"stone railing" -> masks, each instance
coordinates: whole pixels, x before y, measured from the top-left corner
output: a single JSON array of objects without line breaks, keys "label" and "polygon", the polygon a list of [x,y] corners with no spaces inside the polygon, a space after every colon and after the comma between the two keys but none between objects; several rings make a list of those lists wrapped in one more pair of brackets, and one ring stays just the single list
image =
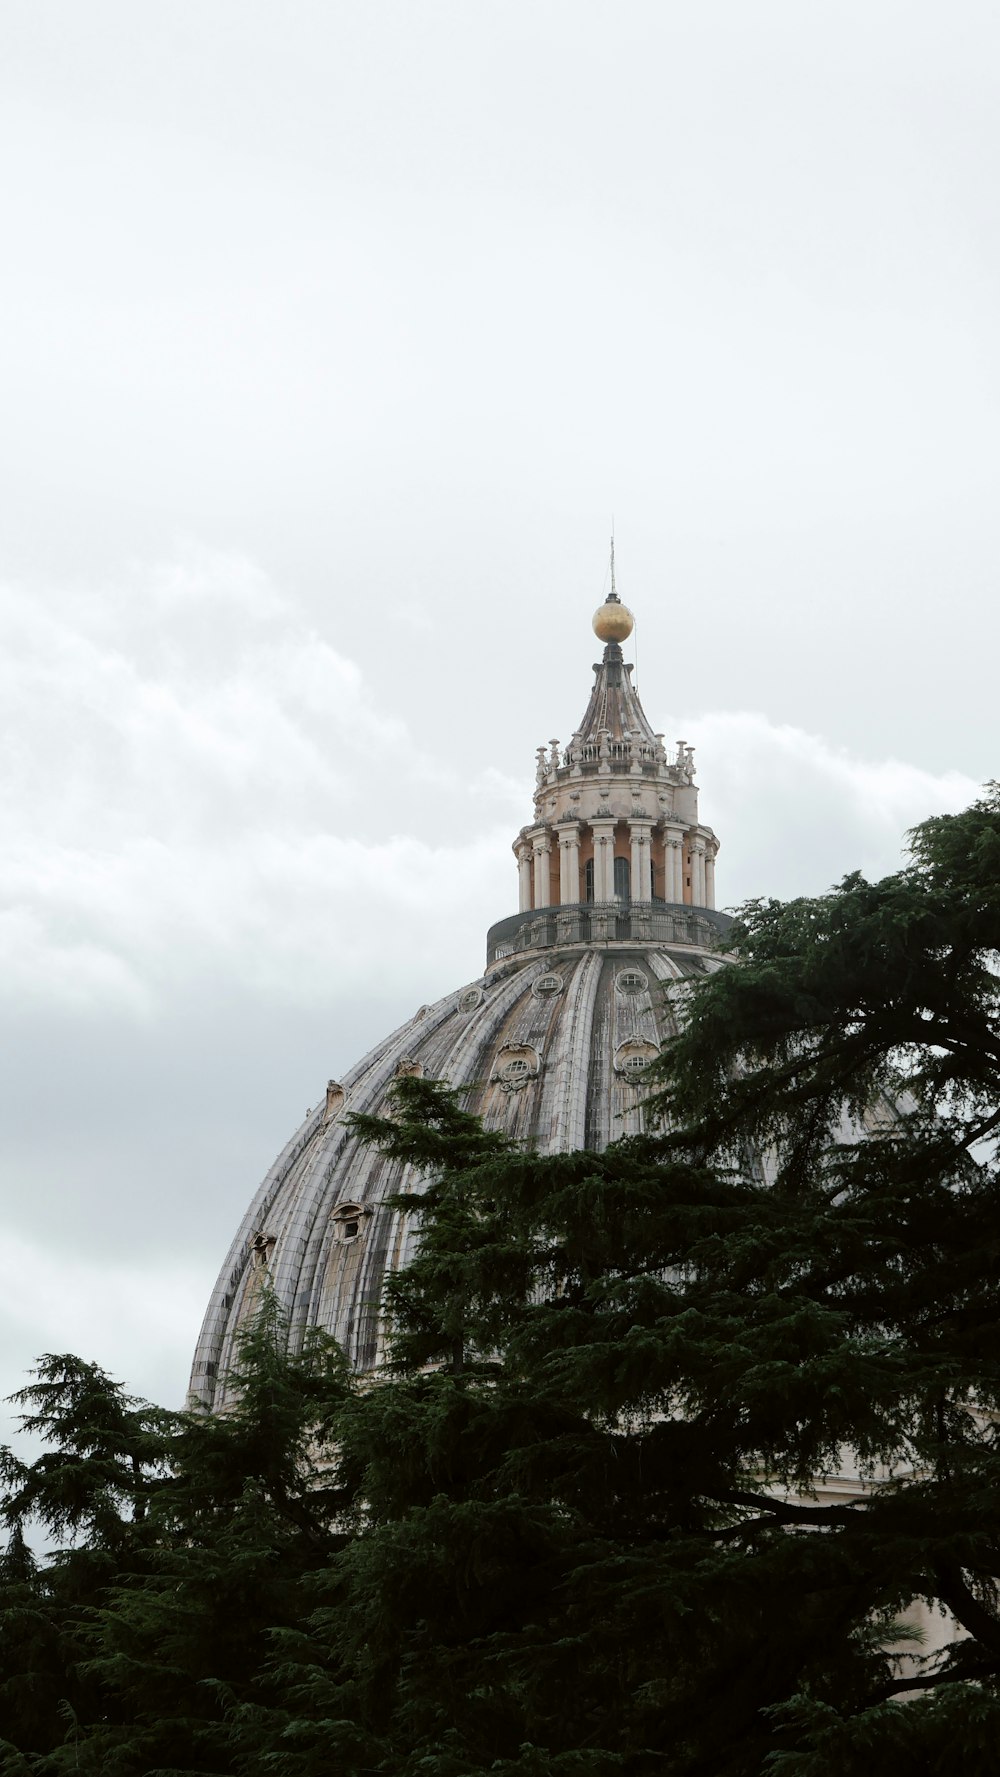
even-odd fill
[{"label": "stone railing", "polygon": [[616,901],[556,905],[515,914],[493,924],[487,935],[487,967],[508,956],[559,946],[610,943],[686,945],[709,950],[723,949],[733,922],[732,916],[714,909],[657,901],[641,903]]}]

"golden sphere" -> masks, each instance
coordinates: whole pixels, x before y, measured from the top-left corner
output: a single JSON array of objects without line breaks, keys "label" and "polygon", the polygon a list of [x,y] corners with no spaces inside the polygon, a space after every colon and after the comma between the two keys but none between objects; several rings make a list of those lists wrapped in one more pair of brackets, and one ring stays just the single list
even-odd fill
[{"label": "golden sphere", "polygon": [[620,643],[627,639],[634,627],[634,618],[629,609],[617,599],[609,599],[599,607],[593,618],[593,629],[598,638],[607,643],[615,642]]}]

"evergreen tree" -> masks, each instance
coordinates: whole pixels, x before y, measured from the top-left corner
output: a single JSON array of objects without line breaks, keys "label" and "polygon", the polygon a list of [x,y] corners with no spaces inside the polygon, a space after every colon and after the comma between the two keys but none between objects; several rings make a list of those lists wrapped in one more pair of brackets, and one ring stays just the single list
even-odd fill
[{"label": "evergreen tree", "polygon": [[[0,1578],[0,1646],[6,1678],[0,1689],[0,1734],[9,1746],[4,1771],[91,1772],[106,1777],[139,1777],[149,1771],[231,1774],[235,1764],[228,1715],[258,1691],[271,1632],[303,1615],[302,1576],[325,1563],[342,1536],[333,1529],[338,1503],[329,1466],[318,1465],[326,1420],[346,1388],[344,1359],[331,1340],[315,1334],[298,1358],[287,1353],[287,1332],[272,1292],[265,1291],[242,1340],[234,1377],[235,1405],[226,1415],[165,1414],[130,1399],[96,1367],[67,1358],[42,1360],[36,1381],[18,1397],[30,1429],[48,1436],[51,1446],[30,1466],[6,1457],[11,1488],[6,1509],[15,1526]],[[30,1516],[72,1539],[39,1568],[25,1549],[19,1525]]]},{"label": "evergreen tree", "polygon": [[[9,1521],[33,1511],[77,1543],[35,1572],[15,1534],[0,1579],[0,1652],[13,1654],[0,1701],[10,1752],[0,1771],[294,1777],[589,1777],[851,1777],[872,1771],[993,1777],[1000,1726],[1000,1176],[1000,797],[993,791],[971,810],[918,828],[909,867],[879,884],[852,875],[825,898],[745,908],[735,937],[740,957],[692,991],[684,1029],[654,1070],[658,1125],[603,1152],[537,1156],[485,1130],[440,1083],[401,1079],[392,1119],[357,1119],[358,1133],[417,1169],[425,1188],[398,1201],[421,1227],[417,1258],[387,1286],[391,1359],[382,1374],[355,1384],[325,1341],[292,1356],[272,1297],[246,1335],[231,1413],[158,1418],[75,1360],[59,1360],[26,1395],[54,1446],[35,1466],[7,1465]],[[941,1648],[906,1640],[907,1613],[922,1600],[943,1631]],[[823,1482],[855,1469],[858,1480],[832,1493]]]},{"label": "evergreen tree", "polygon": [[[25,1428],[46,1442],[41,1455],[30,1465],[6,1450],[0,1452],[0,1473],[5,1489],[3,1514],[11,1530],[0,1573],[0,1737],[25,1753],[42,1753],[60,1744],[79,1713],[90,1714],[101,1709],[99,1690],[79,1663],[87,1629],[123,1569],[140,1566],[148,1504],[164,1477],[172,1416],[132,1398],[99,1367],[68,1354],[50,1354],[40,1359],[32,1381],[14,1397]],[[36,1562],[24,1540],[24,1525],[34,1522],[57,1547],[44,1563]]]},{"label": "evergreen tree", "polygon": [[[736,932],[741,965],[721,970],[692,995],[686,1027],[658,1070],[662,1131],[597,1154],[532,1157],[478,1132],[453,1095],[421,1080],[400,1083],[403,1117],[361,1133],[430,1174],[417,1261],[389,1286],[396,1372],[347,1406],[339,1431],[339,1473],[356,1503],[352,1539],[319,1583],[324,1598],[307,1637],[286,1638],[283,1680],[301,1708],[283,1721],[277,1769],[307,1777],[339,1757],[347,1769],[391,1773],[668,1772],[745,1775],[773,1768],[816,1776],[859,1769],[994,1772],[1000,1715],[1000,1465],[994,1429],[1000,1409],[1000,1234],[996,1142],[1000,1119],[1000,804],[995,791],[965,815],[926,823],[915,835],[912,865],[880,884],[853,876],[821,900],[751,905]],[[946,1629],[944,1652],[906,1644],[906,1612],[922,1599]],[[814,1487],[855,1464],[865,1486],[837,1497]]]}]

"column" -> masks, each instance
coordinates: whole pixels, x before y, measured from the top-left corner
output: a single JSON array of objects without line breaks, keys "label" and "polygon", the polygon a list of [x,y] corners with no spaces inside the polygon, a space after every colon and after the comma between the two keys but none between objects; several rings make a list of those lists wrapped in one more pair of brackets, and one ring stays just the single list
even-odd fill
[{"label": "column", "polygon": [[706,903],[705,840],[700,837],[694,837],[692,843],[692,905],[703,907]]},{"label": "column", "polygon": [[652,899],[650,857],[650,822],[634,820],[629,823],[631,847],[631,898],[633,902],[648,902]]},{"label": "column", "polygon": [[536,909],[550,906],[550,883],[549,864],[550,842],[548,835],[544,833],[533,838],[534,894],[534,905]]},{"label": "column", "polygon": [[614,896],[614,821],[592,823],[594,846],[594,902],[610,902]]},{"label": "column", "polygon": [[715,850],[710,848],[706,851],[705,866],[705,889],[706,897],[705,904],[709,909],[714,909],[716,905],[715,888]]},{"label": "column", "polygon": [[580,902],[581,896],[579,854],[580,850],[579,830],[575,823],[571,828],[562,830],[560,834],[560,901],[564,906]]},{"label": "column", "polygon": [[664,897],[668,903],[682,904],[684,900],[683,869],[683,832],[681,828],[668,825],[665,829],[665,874]]},{"label": "column", "polygon": [[532,905],[533,866],[531,845],[523,843],[516,848],[519,882],[519,911],[531,910]]}]

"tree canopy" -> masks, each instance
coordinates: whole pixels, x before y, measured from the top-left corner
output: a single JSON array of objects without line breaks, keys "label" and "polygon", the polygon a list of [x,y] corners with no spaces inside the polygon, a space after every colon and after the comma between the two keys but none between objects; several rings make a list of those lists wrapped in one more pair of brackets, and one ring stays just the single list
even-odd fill
[{"label": "tree canopy", "polygon": [[[426,1184],[399,1204],[421,1227],[416,1259],[387,1285],[388,1363],[375,1377],[355,1379],[322,1334],[292,1355],[273,1294],[244,1333],[235,1409],[217,1417],[152,1410],[78,1358],[44,1358],[21,1403],[48,1446],[35,1463],[4,1462],[9,1545],[0,1572],[0,1773],[213,1774],[228,1777],[564,1777],[852,1777],[855,1772],[994,1774],[1000,1720],[1000,797],[993,788],[970,810],[917,828],[908,867],[876,884],[851,875],[826,897],[745,906],[734,933],[737,956],[691,991],[682,1030],[652,1070],[649,1130],[603,1151],[539,1156],[484,1128],[441,1083],[403,1078],[392,1119],[356,1119],[359,1136],[412,1163]],[[22,1536],[33,1518],[66,1546],[36,1562]]]}]

